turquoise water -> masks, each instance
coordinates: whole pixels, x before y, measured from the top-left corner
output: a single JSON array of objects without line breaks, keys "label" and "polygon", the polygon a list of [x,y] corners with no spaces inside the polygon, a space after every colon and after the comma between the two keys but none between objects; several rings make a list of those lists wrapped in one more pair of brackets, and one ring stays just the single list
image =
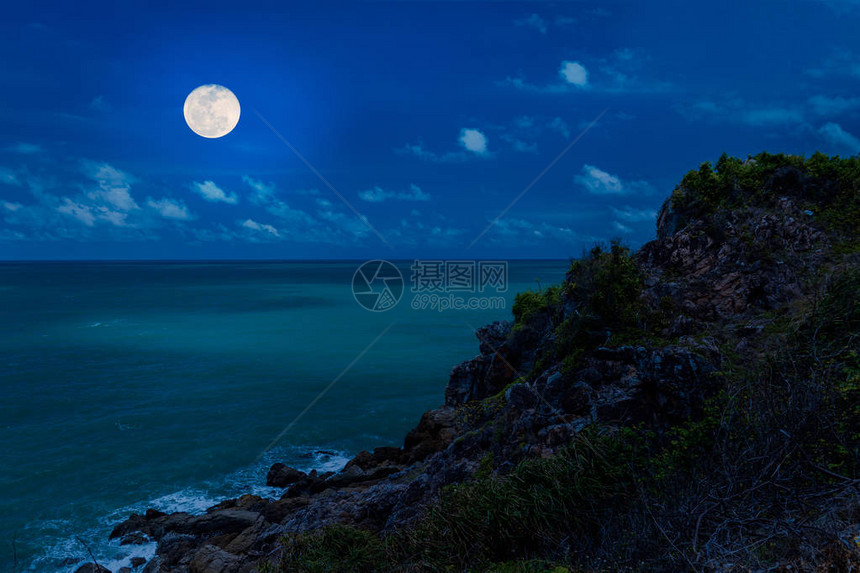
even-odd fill
[{"label": "turquoise water", "polygon": [[[511,261],[504,309],[435,311],[411,309],[409,262],[399,263],[408,287],[400,304],[386,312],[369,312],[357,304],[350,289],[357,262],[222,263],[2,263],[0,271],[0,570],[45,571],[74,571],[75,565],[61,563],[62,557],[86,557],[85,543],[101,562],[114,570],[136,555],[150,556],[154,547],[123,547],[106,541],[111,527],[132,511],[146,509],[201,511],[224,497],[247,493],[278,495],[264,485],[265,471],[276,460],[304,468],[338,468],[355,452],[381,445],[397,445],[426,409],[440,405],[450,368],[478,352],[472,328],[509,316],[513,293],[560,281],[568,264],[561,261]],[[364,354],[270,451],[263,451],[284,428],[365,350]],[[369,350],[370,342],[391,327]]]}]

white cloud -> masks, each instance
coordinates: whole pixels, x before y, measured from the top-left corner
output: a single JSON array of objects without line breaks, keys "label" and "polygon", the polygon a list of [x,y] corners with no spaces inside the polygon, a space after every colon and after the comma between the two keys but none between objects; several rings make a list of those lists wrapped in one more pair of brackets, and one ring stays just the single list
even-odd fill
[{"label": "white cloud", "polygon": [[501,139],[506,142],[509,143],[514,151],[521,152],[537,153],[538,151],[537,143],[535,141],[530,143],[518,138],[513,135],[505,133],[501,135]]},{"label": "white cloud", "polygon": [[716,102],[709,100],[698,101],[687,107],[679,108],[680,113],[691,120],[708,120],[721,123],[729,123],[742,124],[757,127],[776,127],[802,124],[804,120],[804,115],[801,109],[779,105],[764,106],[751,104],[739,98],[730,98],[723,102]]},{"label": "white cloud", "polygon": [[363,191],[358,194],[360,199],[369,202],[378,203],[389,199],[409,201],[430,201],[430,195],[424,192],[416,184],[411,184],[409,190],[404,192],[394,192],[386,191],[377,186],[371,189]]},{"label": "white cloud", "polygon": [[8,185],[21,186],[22,184],[16,175],[12,170],[6,168],[0,167],[0,183],[4,183]]},{"label": "white cloud", "polygon": [[478,129],[470,128],[462,128],[458,138],[459,144],[467,151],[452,151],[441,154],[428,150],[420,142],[416,144],[408,144],[402,148],[394,150],[398,153],[403,153],[415,156],[423,160],[433,162],[457,162],[464,161],[471,157],[477,156],[489,158],[493,155],[487,149],[487,138],[485,134]]},{"label": "white cloud", "polygon": [[93,227],[99,221],[105,221],[116,227],[135,227],[127,222],[129,213],[140,209],[130,192],[131,183],[135,181],[134,177],[105,163],[81,161],[83,171],[88,177],[97,183],[97,188],[86,190],[76,197],[57,197],[38,191],[44,204],[55,211],[73,218],[88,227]]},{"label": "white cloud", "polygon": [[524,115],[515,117],[508,125],[493,127],[500,132],[499,138],[510,145],[512,150],[519,152],[538,153],[538,142],[547,131],[555,132],[566,138],[570,138],[570,131],[568,125],[561,117],[533,116]]},{"label": "white cloud", "polygon": [[471,156],[464,151],[452,151],[442,154],[438,154],[424,148],[423,144],[419,143],[417,144],[408,144],[402,148],[394,150],[398,153],[413,155],[425,161],[443,163],[460,162],[465,161]]},{"label": "white cloud", "polygon": [[647,209],[638,209],[626,206],[620,208],[610,207],[617,218],[626,222],[639,222],[656,220],[657,216],[657,212],[655,210]]},{"label": "white cloud", "polygon": [[278,230],[274,226],[267,224],[262,224],[255,221],[251,219],[248,219],[241,223],[242,227],[250,229],[261,232],[270,234],[276,237],[280,237]]},{"label": "white cloud", "polygon": [[192,182],[192,189],[201,195],[205,200],[212,202],[222,202],[230,204],[236,204],[238,199],[235,193],[227,193],[216,185],[213,181],[207,180],[202,183],[198,182]]},{"label": "white cloud", "polygon": [[615,55],[618,60],[625,61],[632,61],[637,53],[633,49],[627,48],[621,48],[616,50],[615,51]]},{"label": "white cloud", "polygon": [[803,115],[796,109],[778,108],[765,108],[742,111],[740,117],[741,121],[749,125],[758,126],[794,124],[803,122]]},{"label": "white cloud", "polygon": [[272,183],[267,184],[253,179],[246,175],[241,179],[255,191],[255,195],[251,199],[253,203],[260,204],[265,204],[270,202],[273,200],[275,192],[275,185]]},{"label": "white cloud", "polygon": [[266,207],[266,211],[287,223],[292,227],[301,226],[313,226],[316,222],[313,217],[304,211],[290,207],[286,202],[276,200]]},{"label": "white cloud", "polygon": [[182,220],[191,220],[192,216],[187,207],[183,202],[166,198],[155,200],[148,197],[147,205],[158,212],[160,216],[167,219]]},{"label": "white cloud", "polygon": [[527,220],[510,217],[496,220],[488,234],[491,241],[495,243],[508,244],[514,244],[518,246],[544,244],[548,241],[555,243],[570,245],[585,242],[595,242],[597,238],[581,234],[568,227],[563,227],[547,222],[533,223]]},{"label": "white cloud", "polygon": [[20,210],[23,206],[22,204],[5,201],[1,201],[0,205],[7,210],[13,212]]},{"label": "white cloud", "polygon": [[62,205],[56,207],[56,211],[70,216],[90,227],[94,226],[96,218],[90,206],[75,202],[64,196]]},{"label": "white cloud", "polygon": [[574,181],[587,189],[590,193],[598,195],[625,195],[635,193],[641,193],[646,194],[650,192],[650,185],[643,181],[637,181],[627,182],[623,181],[617,176],[613,175],[594,166],[585,164],[583,167],[583,173],[574,177]]},{"label": "white cloud", "polygon": [[515,21],[516,26],[521,26],[530,27],[538,31],[544,36],[547,32],[547,23],[539,14],[533,13],[528,16]]},{"label": "white cloud", "polygon": [[860,98],[831,97],[820,95],[809,98],[809,103],[813,111],[817,114],[824,116],[830,116],[837,115],[860,108]]},{"label": "white cloud", "polygon": [[467,150],[479,155],[484,155],[487,151],[487,139],[483,132],[476,129],[468,128],[463,128],[460,133],[459,140],[462,146]]},{"label": "white cloud", "polygon": [[620,232],[626,233],[630,233],[632,230],[631,228],[623,224],[618,221],[613,221],[613,225],[616,230]]},{"label": "white cloud", "polygon": [[430,161],[434,161],[438,160],[438,156],[436,154],[425,149],[421,143],[416,144],[408,144],[398,151],[399,152],[411,154],[419,158]]},{"label": "white cloud", "polygon": [[842,49],[836,49],[827,58],[823,59],[817,67],[805,70],[805,73],[815,78],[846,76],[860,77],[860,57],[851,51]]},{"label": "white cloud", "polygon": [[107,105],[103,95],[98,95],[92,99],[89,105],[90,108],[96,111],[103,111],[107,109]]},{"label": "white cloud", "polygon": [[617,50],[607,58],[595,58],[590,61],[587,68],[585,63],[580,61],[564,60],[558,69],[556,80],[543,85],[536,85],[521,77],[507,77],[496,85],[510,86],[523,91],[548,94],[567,93],[582,91],[612,93],[664,93],[673,89],[672,84],[652,77],[642,77],[642,64],[650,59],[642,51],[626,48]]},{"label": "white cloud", "polygon": [[588,82],[587,77],[587,71],[585,67],[578,62],[570,61],[563,61],[559,73],[564,80],[568,83],[580,87],[586,86]]},{"label": "white cloud", "polygon": [[556,131],[563,135],[564,138],[569,139],[570,137],[570,132],[568,126],[564,120],[559,117],[555,117],[549,122],[548,127],[552,130]]},{"label": "white cloud", "polygon": [[588,165],[583,165],[583,174],[575,176],[575,181],[585,187],[591,194],[624,194],[625,191],[619,178],[594,166]]},{"label": "white cloud", "polygon": [[11,146],[5,148],[6,150],[21,154],[33,154],[40,153],[44,150],[42,147],[36,144],[27,143],[19,142]]},{"label": "white cloud", "polygon": [[838,124],[830,122],[822,126],[819,130],[819,134],[830,144],[839,150],[853,154],[860,153],[860,139],[847,132]]},{"label": "white cloud", "polygon": [[103,201],[122,211],[130,211],[139,208],[130,193],[130,187],[135,178],[105,163],[98,164],[85,161],[85,168],[91,178],[99,184],[99,189],[88,192],[86,197],[96,201]]}]

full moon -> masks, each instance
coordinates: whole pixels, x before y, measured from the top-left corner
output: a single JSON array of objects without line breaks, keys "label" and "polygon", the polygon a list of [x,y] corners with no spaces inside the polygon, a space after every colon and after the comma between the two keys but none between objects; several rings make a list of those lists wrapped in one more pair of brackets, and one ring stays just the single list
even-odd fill
[{"label": "full moon", "polygon": [[228,88],[215,84],[210,84],[197,87],[186,98],[183,110],[185,119],[189,127],[200,136],[207,138],[219,138],[231,132],[238,123],[240,116],[240,107],[239,102],[235,95]]}]

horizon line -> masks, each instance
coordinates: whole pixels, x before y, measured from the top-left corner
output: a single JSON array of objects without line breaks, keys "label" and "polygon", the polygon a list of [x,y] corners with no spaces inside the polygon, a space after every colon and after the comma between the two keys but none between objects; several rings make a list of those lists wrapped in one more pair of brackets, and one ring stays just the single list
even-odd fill
[{"label": "horizon line", "polygon": [[247,258],[243,259],[179,259],[149,259],[145,258],[133,259],[86,259],[82,258],[56,259],[0,259],[0,264],[31,263],[289,263],[312,262],[365,262],[375,260],[384,260],[392,262],[406,262],[418,260],[428,261],[433,260],[445,260],[449,261],[464,260],[489,261],[503,260],[508,261],[545,261],[550,262],[571,260],[571,257],[558,258],[554,257],[543,258],[523,257],[477,257],[470,259],[443,257],[427,257],[389,258],[372,257],[368,258],[317,258],[295,259],[266,258],[254,259]]}]

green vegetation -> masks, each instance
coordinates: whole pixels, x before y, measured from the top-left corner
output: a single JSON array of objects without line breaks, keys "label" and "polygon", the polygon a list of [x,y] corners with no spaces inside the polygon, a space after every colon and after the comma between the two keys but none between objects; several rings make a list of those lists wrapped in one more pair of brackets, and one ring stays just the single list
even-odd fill
[{"label": "green vegetation", "polygon": [[[269,572],[286,571],[293,573],[366,573],[377,571],[380,564],[386,561],[386,547],[384,541],[374,534],[362,529],[341,525],[331,525],[308,533],[287,535],[281,539],[282,553],[280,564],[268,564]],[[262,568],[260,573],[269,573]]]},{"label": "green vegetation", "polygon": [[476,479],[446,488],[414,526],[379,537],[357,528],[336,526],[284,538],[280,561],[268,570],[310,572],[341,571],[681,571],[730,551],[732,560],[754,568],[779,559],[795,559],[794,563],[828,562],[835,571],[851,562],[850,550],[831,544],[832,530],[860,515],[860,501],[850,493],[860,479],[860,368],[856,342],[860,326],[860,270],[835,270],[821,299],[798,307],[786,325],[780,350],[756,363],[736,361],[728,354],[723,369],[725,388],[709,402],[703,414],[660,434],[644,427],[589,428],[550,458],[523,460],[506,476],[492,473],[493,454],[483,456]]},{"label": "green vegetation", "polygon": [[[860,271],[855,254],[860,228],[860,159],[762,154],[744,161],[723,155],[714,167],[708,163],[687,174],[670,201],[682,221],[703,217],[719,228],[727,209],[769,208],[786,195],[814,213],[811,217],[841,245],[821,263],[805,295],[757,317],[768,322],[755,348],[740,351],[735,326],[711,323],[721,351],[720,392],[706,402],[702,415],[673,426],[589,427],[549,458],[521,460],[509,473],[492,471],[500,461],[489,451],[480,458],[474,479],[447,488],[412,526],[381,536],[341,525],[285,538],[279,562],[269,565],[271,571],[481,571],[524,572],[712,570],[730,562],[740,570],[769,570],[774,562],[792,563],[792,570],[846,571],[859,554],[836,536],[860,520],[860,298]],[[629,249],[614,240],[608,247],[598,246],[571,265],[564,284],[517,295],[514,307],[515,332],[541,350],[527,379],[555,364],[571,375],[595,346],[641,343],[664,344],[659,335],[680,313],[671,297],[663,297],[651,309],[643,302],[644,280]],[[506,390],[462,407],[471,428],[493,423],[497,432],[508,429],[500,418]]]},{"label": "green vegetation", "polygon": [[715,165],[705,161],[699,168],[686,174],[671,196],[672,206],[680,216],[681,226],[690,220],[716,214],[719,210],[747,207],[773,207],[782,196],[794,198],[800,207],[811,209],[814,217],[825,225],[829,231],[843,238],[850,238],[853,246],[860,234],[860,156],[843,158],[816,153],[807,159],[802,156],[762,153],[743,160],[723,154]]},{"label": "green vegetation", "polygon": [[534,325],[536,320],[541,319],[551,320],[559,315],[562,298],[562,286],[554,285],[543,290],[522,292],[516,294],[512,311],[515,321],[515,328],[520,329]]},{"label": "green vegetation", "polygon": [[[571,444],[551,458],[522,461],[507,477],[492,476],[486,471],[472,481],[446,488],[439,499],[413,529],[397,532],[381,539],[361,529],[343,526],[329,526],[314,532],[284,537],[280,563],[271,566],[273,570],[307,572],[346,571],[396,571],[408,564],[411,570],[436,571],[568,571],[559,561],[530,560],[528,556],[555,553],[563,543],[585,547],[599,539],[602,524],[615,508],[625,506],[636,494],[631,466],[641,462],[629,441],[589,432],[579,435]],[[492,465],[491,454],[481,465]]]}]

